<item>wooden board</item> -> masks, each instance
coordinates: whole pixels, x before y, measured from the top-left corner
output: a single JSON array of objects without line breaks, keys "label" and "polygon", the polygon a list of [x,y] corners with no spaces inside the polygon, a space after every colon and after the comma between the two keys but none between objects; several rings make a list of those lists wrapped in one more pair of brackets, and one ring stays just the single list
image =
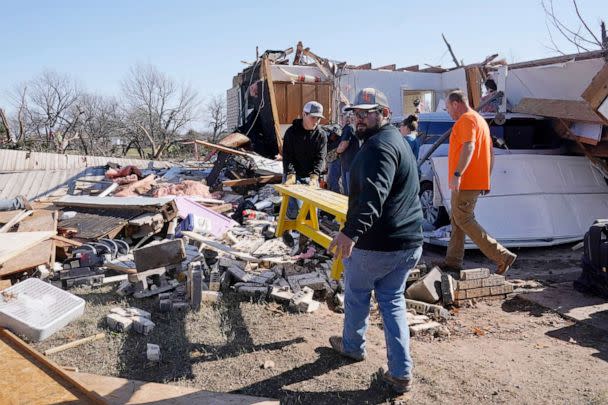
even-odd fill
[{"label": "wooden board", "polygon": [[45,231],[43,232],[30,232],[8,233],[0,234],[0,265],[2,265],[12,258],[24,253],[41,242],[50,238],[55,235],[55,232],[49,231]]},{"label": "wooden board", "polygon": [[10,211],[0,211],[0,224],[5,224],[15,217],[18,213],[22,211],[23,210],[14,210]]},{"label": "wooden board", "polygon": [[85,387],[77,380],[70,376],[57,365],[46,358],[10,332],[0,328],[0,382],[0,404],[47,404],[72,403],[85,404],[89,403],[98,404],[105,404],[106,402]]},{"label": "wooden board", "polygon": [[40,210],[36,210],[28,217],[22,220],[19,224],[17,230],[19,232],[56,231],[57,227],[58,215],[58,211]]},{"label": "wooden board", "polygon": [[605,299],[580,293],[574,289],[572,282],[565,282],[546,287],[543,291],[524,294],[520,294],[519,297],[555,311],[570,319],[588,324],[603,330],[608,331],[608,303]]},{"label": "wooden board", "polygon": [[513,108],[513,112],[544,116],[554,118],[559,118],[567,120],[592,122],[602,124],[605,123],[589,105],[586,101],[564,100],[537,99],[535,98],[523,98],[517,106]]},{"label": "wooden board", "polygon": [[229,255],[245,261],[254,262],[259,262],[262,260],[246,253],[240,252],[227,245],[221,243],[211,239],[206,238],[199,234],[194,232],[186,231],[182,231],[182,234],[195,241],[199,242],[203,244],[207,247],[217,251],[225,253]]},{"label": "wooden board", "polygon": [[44,264],[49,265],[55,261],[55,244],[54,240],[50,239],[37,244],[30,248],[25,252],[16,256],[2,264],[0,268],[0,277],[6,277],[19,272],[37,267]]},{"label": "wooden board", "polygon": [[263,79],[266,80],[268,87],[269,98],[273,121],[274,123],[275,135],[279,151],[282,151],[283,144],[283,140],[282,135],[280,128],[279,114],[278,112],[276,98],[269,60],[267,58],[263,58],[263,62],[262,69]]},{"label": "wooden board", "polygon": [[594,77],[589,85],[583,93],[582,93],[581,97],[587,101],[593,109],[597,109],[608,96],[608,63],[605,63],[603,67]]},{"label": "wooden board", "polygon": [[110,405],[121,405],[126,404],[131,405],[146,404],[189,405],[193,404],[224,405],[278,405],[279,401],[266,398],[235,394],[218,393],[191,388],[166,384],[154,383],[83,373],[69,372],[72,377],[96,392]]}]

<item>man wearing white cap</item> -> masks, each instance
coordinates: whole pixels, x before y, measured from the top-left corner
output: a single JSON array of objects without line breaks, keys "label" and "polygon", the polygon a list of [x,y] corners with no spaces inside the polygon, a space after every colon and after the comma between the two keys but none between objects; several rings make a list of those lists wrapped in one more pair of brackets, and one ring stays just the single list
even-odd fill
[{"label": "man wearing white cap", "polygon": [[[324,168],[327,151],[327,134],[319,125],[320,120],[324,118],[322,105],[315,101],[310,101],[304,105],[302,117],[294,120],[291,127],[287,129],[283,142],[283,164],[285,184],[308,184],[315,187],[319,187],[319,177]],[[292,219],[297,218],[298,207],[297,200],[290,199],[286,216]]]}]

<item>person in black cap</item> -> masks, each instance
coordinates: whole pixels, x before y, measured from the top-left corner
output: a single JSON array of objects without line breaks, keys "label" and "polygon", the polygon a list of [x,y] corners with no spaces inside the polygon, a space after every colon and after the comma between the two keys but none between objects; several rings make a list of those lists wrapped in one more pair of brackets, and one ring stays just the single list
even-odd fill
[{"label": "person in black cap", "polygon": [[367,88],[360,91],[354,106],[350,107],[354,112],[356,121],[356,136],[363,140],[363,144],[355,157],[351,167],[348,209],[345,225],[333,240],[328,248],[339,259],[344,259],[345,315],[342,336],[331,336],[330,341],[332,348],[344,356],[360,361],[366,359],[365,334],[368,325],[371,294],[374,290],[382,316],[387,347],[388,369],[381,376],[396,391],[402,393],[410,390],[412,381],[412,361],[409,348],[409,330],[406,317],[404,291],[409,272],[417,264],[422,252],[422,211],[418,196],[419,188],[416,162],[410,147],[403,140],[397,128],[390,124],[390,109],[385,95],[376,89]]},{"label": "person in black cap", "polygon": [[[310,101],[304,105],[302,118],[295,119],[285,133],[283,144],[283,158],[284,184],[288,185],[297,183],[310,185],[314,187],[319,187],[319,178],[324,169],[327,150],[327,133],[318,125],[323,117],[323,105],[315,101]],[[295,219],[299,208],[297,200],[290,198],[287,213],[288,218]]]}]

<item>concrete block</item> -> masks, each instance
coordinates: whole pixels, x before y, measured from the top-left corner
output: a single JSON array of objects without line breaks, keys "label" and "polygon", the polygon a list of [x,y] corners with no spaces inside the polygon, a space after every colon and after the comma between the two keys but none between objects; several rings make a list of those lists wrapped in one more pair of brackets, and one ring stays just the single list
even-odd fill
[{"label": "concrete block", "polygon": [[202,291],[202,294],[201,299],[202,303],[211,304],[218,303],[222,296],[222,293],[217,291]]},{"label": "concrete block", "polygon": [[182,262],[187,257],[182,239],[166,240],[159,243],[151,244],[133,251],[134,260],[138,271],[143,271],[178,264]]},{"label": "concrete block", "polygon": [[411,283],[416,281],[420,279],[421,277],[421,273],[420,269],[416,268],[412,269],[411,270],[407,279],[407,283]]},{"label": "concrete block", "polygon": [[243,284],[238,287],[237,290],[238,293],[249,297],[260,298],[266,298],[269,288],[268,286],[262,286],[251,284]]},{"label": "concrete block", "polygon": [[407,315],[408,326],[412,326],[428,322],[430,319],[428,316],[424,315],[415,315],[408,312]]},{"label": "concrete block", "polygon": [[227,269],[231,267],[237,267],[241,269],[244,269],[246,265],[246,262],[240,261],[225,257],[220,257],[219,262],[219,266]]},{"label": "concrete block", "polygon": [[272,286],[271,289],[270,294],[270,298],[278,302],[287,303],[293,299],[294,295],[294,293],[287,287],[283,288],[275,286]]},{"label": "concrete block", "polygon": [[160,356],[161,354],[159,345],[147,343],[147,350],[146,354],[149,361],[155,362],[159,362],[160,360]]},{"label": "concrete block", "polygon": [[147,335],[152,331],[155,326],[155,323],[148,319],[144,317],[139,316],[135,316],[131,318],[133,321],[133,329],[137,332],[142,334]]},{"label": "concrete block", "polygon": [[279,288],[290,288],[289,285],[289,284],[285,278],[281,277],[278,277],[273,283],[273,285]]},{"label": "concrete block", "polygon": [[193,262],[188,265],[188,283],[187,294],[190,300],[190,304],[193,310],[198,311],[201,305],[201,297],[203,286],[203,275],[202,266],[200,262]]},{"label": "concrete block", "polygon": [[344,310],[344,305],[345,295],[342,293],[336,293],[334,296],[334,301],[335,309],[340,312],[343,312]]},{"label": "concrete block", "polygon": [[480,287],[482,288],[477,288],[465,290],[466,292],[466,297],[467,299],[476,298],[482,297],[491,295],[490,294],[490,287]]},{"label": "concrete block", "polygon": [[471,269],[461,270],[460,273],[460,280],[468,280],[481,279],[489,277],[490,273],[489,269],[485,268],[477,268],[475,269]]},{"label": "concrete block", "polygon": [[482,282],[488,279],[474,279],[472,280],[459,280],[457,283],[457,287],[459,290],[463,290],[475,288],[480,288],[484,286]]},{"label": "concrete block", "polygon": [[255,276],[251,274],[236,266],[230,266],[232,267],[228,267],[226,271],[230,274],[232,278],[238,280],[238,281],[247,282],[251,281],[254,277]]},{"label": "concrete block", "polygon": [[427,275],[410,286],[406,289],[406,298],[431,303],[437,303],[441,297],[441,278],[442,272],[437,268],[433,268]]},{"label": "concrete block", "polygon": [[441,283],[442,301],[444,305],[449,305],[453,304],[455,297],[456,283],[452,276],[448,274],[442,274],[441,279]]},{"label": "concrete block", "polygon": [[314,308],[314,304],[310,304],[314,301],[313,299],[314,291],[308,287],[304,287],[298,292],[294,296],[291,301],[291,306],[295,309],[301,312],[308,312],[309,308]]},{"label": "concrete block", "polygon": [[496,274],[491,274],[490,277],[481,280],[482,282],[482,287],[491,287],[503,285],[506,281],[505,276]]},{"label": "concrete block", "polygon": [[151,319],[151,314],[148,312],[144,310],[138,308],[130,307],[132,308],[127,308],[125,309],[128,314],[128,316],[140,316],[149,319]]},{"label": "concrete block", "polygon": [[249,281],[250,282],[262,284],[269,284],[278,276],[272,271],[265,271],[260,274],[252,277]]},{"label": "concrete block", "polygon": [[314,312],[320,308],[320,303],[317,301],[312,300],[307,302],[301,303],[298,307],[298,311],[306,313],[310,313]]},{"label": "concrete block", "polygon": [[116,314],[125,317],[129,317],[130,315],[127,309],[119,307],[115,307],[110,309],[110,313]]},{"label": "concrete block", "polygon": [[133,319],[119,315],[114,313],[111,313],[106,316],[106,323],[110,329],[116,332],[125,332],[131,329],[133,325]]},{"label": "concrete block", "polygon": [[117,294],[123,297],[128,296],[134,293],[135,289],[131,282],[127,280],[123,280],[119,285],[116,290]]},{"label": "concrete block", "polygon": [[168,312],[172,310],[172,304],[173,304],[171,299],[162,299],[160,300],[159,301],[159,310],[162,312]]},{"label": "concrete block", "polygon": [[508,294],[513,292],[513,286],[510,284],[502,284],[504,285],[490,287],[490,295],[501,295]]},{"label": "concrete block", "polygon": [[301,288],[308,287],[315,291],[323,290],[327,291],[331,289],[328,284],[324,277],[316,276],[316,277],[301,279],[298,283]]},{"label": "concrete block", "polygon": [[416,325],[411,326],[409,327],[410,331],[410,334],[413,336],[419,335],[423,333],[435,333],[442,325],[437,322],[433,321],[431,322],[423,323]]},{"label": "concrete block", "polygon": [[287,264],[283,264],[283,272],[282,276],[286,278],[287,278],[291,276],[308,273],[311,271],[307,268],[296,264],[289,263],[285,263]]},{"label": "concrete block", "polygon": [[190,309],[191,307],[190,303],[189,302],[185,302],[181,301],[179,302],[172,302],[171,309],[171,310],[176,311],[186,311]]},{"label": "concrete block", "polygon": [[445,319],[449,319],[450,315],[449,311],[441,306],[431,304],[424,302],[408,299],[406,299],[406,308],[415,310],[418,314],[427,315],[431,315],[435,317]]}]

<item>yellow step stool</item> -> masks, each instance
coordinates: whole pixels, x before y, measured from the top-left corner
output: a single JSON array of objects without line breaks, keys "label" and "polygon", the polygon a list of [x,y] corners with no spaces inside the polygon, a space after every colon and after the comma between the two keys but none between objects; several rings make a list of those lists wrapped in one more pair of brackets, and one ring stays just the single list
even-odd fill
[{"label": "yellow step stool", "polygon": [[[328,248],[332,240],[330,236],[322,232],[319,226],[318,210],[323,211],[335,216],[336,221],[340,224],[340,230],[344,225],[348,208],[348,197],[331,191],[306,185],[296,184],[298,185],[274,185],[275,189],[282,196],[282,200],[276,234],[277,237],[281,237],[285,231],[294,230],[306,236],[325,248]],[[303,202],[296,219],[291,221],[286,216],[289,197],[292,197]],[[343,271],[343,264],[341,258],[337,257],[333,261],[331,276],[334,280],[339,280]]]}]

